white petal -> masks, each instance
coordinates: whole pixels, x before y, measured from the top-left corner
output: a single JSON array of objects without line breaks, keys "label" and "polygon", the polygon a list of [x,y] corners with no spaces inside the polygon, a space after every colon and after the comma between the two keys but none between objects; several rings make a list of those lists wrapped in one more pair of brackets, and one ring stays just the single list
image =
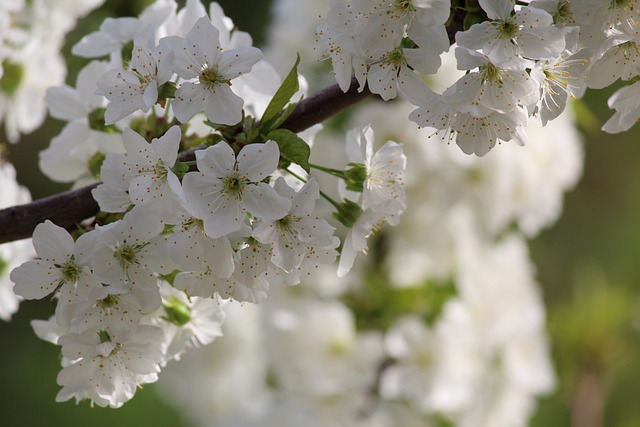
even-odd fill
[{"label": "white petal", "polygon": [[244,100],[234,93],[228,84],[221,83],[214,86],[206,92],[206,100],[204,103],[204,112],[208,119],[215,123],[233,125],[239,122],[242,118],[242,108],[244,104]]},{"label": "white petal", "polygon": [[263,144],[251,144],[247,145],[238,153],[237,162],[238,173],[242,176],[246,177],[250,182],[260,182],[270,175],[276,170],[279,160],[280,152],[277,144],[273,141],[268,141]]},{"label": "white petal", "polygon": [[37,225],[34,231],[33,238],[33,245],[39,257],[48,261],[61,264],[66,263],[71,257],[74,251],[74,241],[67,231],[48,220],[43,223]]},{"label": "white petal", "polygon": [[15,294],[27,299],[40,299],[48,295],[56,289],[62,279],[61,271],[53,265],[53,263],[42,260],[31,260],[14,269],[9,276],[15,285],[13,290]]},{"label": "white petal", "polygon": [[199,171],[212,177],[219,178],[225,177],[230,175],[234,172],[236,161],[236,157],[232,148],[226,142],[221,142],[204,150],[198,150],[195,154]]},{"label": "white petal", "polygon": [[288,212],[291,206],[291,201],[278,195],[275,189],[264,183],[260,183],[256,185],[250,185],[246,187],[243,192],[243,200],[247,211],[254,215],[262,218],[266,220],[274,220],[284,217]]},{"label": "white petal", "polygon": [[226,79],[233,79],[243,74],[249,73],[254,64],[262,59],[263,55],[259,48],[251,47],[246,47],[242,46],[237,49],[226,51],[220,55],[217,66],[218,72]]},{"label": "white petal", "polygon": [[188,82],[181,85],[177,90],[175,94],[175,98],[171,103],[175,116],[181,123],[185,123],[191,119],[196,114],[203,111],[204,105],[206,100],[209,95],[205,88],[202,85]]}]

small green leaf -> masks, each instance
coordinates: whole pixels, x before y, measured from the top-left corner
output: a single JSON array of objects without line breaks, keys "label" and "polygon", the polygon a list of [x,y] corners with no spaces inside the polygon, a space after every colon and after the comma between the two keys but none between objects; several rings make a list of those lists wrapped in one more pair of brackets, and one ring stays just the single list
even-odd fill
[{"label": "small green leaf", "polygon": [[302,167],[307,173],[310,172],[309,158],[311,151],[309,145],[304,140],[294,133],[285,129],[278,129],[270,132],[269,131],[268,138],[276,142],[279,147],[281,157],[290,162],[295,163]]},{"label": "small green leaf", "polygon": [[290,100],[293,95],[299,90],[299,85],[297,68],[300,61],[299,55],[297,55],[296,62],[287,76],[284,80],[267,107],[262,117],[260,125],[260,129],[263,134],[274,128],[272,125],[278,118],[282,110]]},{"label": "small green leaf", "polygon": [[93,130],[111,134],[121,133],[119,129],[113,125],[105,125],[105,108],[97,108],[89,113],[88,118],[89,123],[89,127]]}]

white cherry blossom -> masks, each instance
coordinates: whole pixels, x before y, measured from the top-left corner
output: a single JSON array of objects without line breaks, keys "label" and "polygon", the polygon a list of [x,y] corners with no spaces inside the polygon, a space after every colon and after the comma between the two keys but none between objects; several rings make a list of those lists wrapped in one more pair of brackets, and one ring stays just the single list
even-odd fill
[{"label": "white cherry blossom", "polygon": [[615,110],[614,115],[602,126],[602,130],[609,133],[616,133],[628,130],[640,119],[640,81],[633,84],[620,88],[609,98],[608,103],[609,107]]},{"label": "white cherry blossom", "polygon": [[315,180],[311,179],[297,192],[288,186],[283,178],[278,178],[275,184],[275,188],[278,194],[291,200],[291,208],[287,215],[272,222],[262,222],[254,229],[254,236],[263,243],[273,244],[273,254],[271,261],[286,272],[290,272],[301,265],[309,248],[315,241],[332,235],[334,229],[325,221],[313,215],[316,200],[320,197],[318,184]]},{"label": "white cherry blossom", "polygon": [[[346,139],[346,147],[348,160],[352,163],[364,165],[366,176],[363,183],[362,200],[363,209],[371,208],[388,200],[398,200],[401,205],[405,205],[406,199],[403,187],[402,174],[406,167],[407,158],[404,154],[402,145],[392,141],[387,141],[384,146],[374,152],[373,146],[374,142],[374,135],[373,130],[369,125],[361,129],[355,129],[348,131]],[[356,193],[348,193],[352,196]]]},{"label": "white cherry blossom", "polygon": [[92,257],[92,265],[94,273],[102,282],[126,290],[138,288],[148,292],[148,299],[159,302],[157,280],[156,274],[169,274],[173,269],[173,264],[168,257],[165,236],[159,235],[163,227],[159,219],[150,212],[142,212],[134,210],[125,216],[123,220],[99,228],[96,235],[95,251]]},{"label": "white cherry blossom", "polygon": [[514,12],[515,0],[480,0],[480,4],[491,20],[474,25],[469,30],[456,33],[456,40],[459,45],[471,49],[480,49],[497,64],[509,61],[519,56],[529,59],[549,59],[557,57],[565,48],[564,36],[560,29],[553,26],[553,17],[544,10],[528,7],[524,7]]},{"label": "white cherry blossom", "polygon": [[274,189],[263,181],[275,171],[279,160],[279,149],[275,142],[269,141],[264,144],[251,144],[242,148],[236,157],[232,148],[223,142],[195,153],[199,172],[190,172],[184,176],[183,185],[186,200],[195,210],[204,223],[205,232],[212,238],[218,238],[240,229],[247,218],[247,213],[268,220],[272,220],[284,217],[292,205],[290,201],[277,194]]},{"label": "white cherry blossom", "polygon": [[70,307],[75,304],[84,302],[93,290],[100,287],[89,266],[91,252],[88,240],[82,237],[75,243],[67,231],[47,220],[36,227],[33,238],[33,244],[39,259],[26,262],[11,272],[11,280],[15,283],[14,292],[24,298],[29,299],[40,299],[56,291],[59,301],[56,309],[57,319],[63,324],[68,324],[72,317]]},{"label": "white cherry blossom", "polygon": [[171,43],[175,53],[175,72],[186,81],[177,90],[172,105],[176,118],[182,122],[186,122],[199,112],[203,112],[211,122],[223,124],[234,124],[241,121],[243,100],[231,90],[231,80],[250,71],[254,64],[263,57],[259,49],[253,47],[241,46],[236,49],[222,51],[220,44],[220,32],[211,22],[207,16],[199,18],[185,38],[172,38]]},{"label": "white cherry blossom", "polygon": [[157,47],[155,41],[155,34],[152,28],[148,27],[135,34],[131,63],[128,69],[115,69],[108,71],[97,82],[98,89],[96,93],[104,96],[109,100],[105,114],[105,124],[110,125],[128,116],[139,109],[145,112],[150,110],[158,100],[158,88],[172,77],[173,51],[162,42]]},{"label": "white cherry blossom", "polygon": [[138,386],[144,383],[155,382],[164,356],[159,347],[162,332],[160,328],[154,326],[142,325],[134,329],[127,329],[110,334],[105,331],[96,332],[91,330],[80,333],[73,333],[60,337],[58,342],[62,347],[62,355],[69,361],[58,375],[57,381],[63,387],[55,399],[60,402],[74,398],[79,401],[87,398],[99,406],[119,407],[133,397]]},{"label": "white cherry blossom", "polygon": [[179,205],[179,196],[181,189],[179,181],[172,169],[176,164],[181,137],[181,132],[179,126],[172,126],[161,138],[155,138],[149,143],[141,136],[132,130],[127,128],[122,135],[122,140],[126,151],[126,155],[116,154],[108,154],[101,169],[101,177],[104,182],[91,192],[100,205],[102,210],[109,212],[125,212],[131,203],[152,209],[163,218],[168,218],[174,216]]}]

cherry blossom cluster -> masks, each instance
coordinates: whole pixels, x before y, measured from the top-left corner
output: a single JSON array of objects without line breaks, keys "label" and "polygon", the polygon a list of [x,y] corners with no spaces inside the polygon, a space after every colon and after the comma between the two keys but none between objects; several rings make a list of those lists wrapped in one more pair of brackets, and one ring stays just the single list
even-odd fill
[{"label": "cherry blossom cluster", "polygon": [[[381,101],[363,106],[353,113],[346,128],[358,127],[371,122],[376,146],[383,147],[386,139],[403,140],[409,163],[403,178],[408,203],[399,225],[381,231],[381,244],[371,245],[369,257],[358,259],[349,275],[337,279],[331,271],[309,277],[300,288],[275,287],[266,300],[258,305],[229,304],[223,338],[205,349],[185,355],[185,363],[168,366],[158,384],[170,402],[196,426],[248,426],[345,425],[354,426],[441,425],[487,427],[525,426],[535,410],[537,398],[553,391],[555,380],[544,324],[544,309],[525,240],[558,219],[563,193],[577,182],[582,159],[579,137],[570,115],[565,114],[544,128],[534,121],[526,128],[532,139],[527,147],[505,146],[482,158],[463,154],[458,147],[441,143],[423,144],[432,130],[405,126],[403,120],[413,107],[405,100],[397,100],[392,110]],[[323,162],[344,145],[342,133],[335,132],[323,137],[322,144],[331,148],[321,157]],[[461,77],[444,57],[445,73],[437,79],[443,84]]]},{"label": "cherry blossom cluster", "polygon": [[[317,135],[316,142],[327,149],[314,151],[315,162],[340,164],[335,155],[344,145],[343,129],[365,129],[370,122],[376,147],[384,147],[387,139],[403,141],[408,164],[403,178],[407,207],[398,226],[381,231],[381,239],[369,248],[369,257],[359,258],[349,275],[336,279],[332,272],[311,276],[302,288],[276,288],[261,305],[228,305],[229,320],[223,327],[226,336],[199,353],[192,352],[185,356],[186,363],[169,366],[159,384],[170,402],[195,425],[238,426],[438,426],[509,427],[527,424],[534,412],[537,398],[553,391],[555,380],[544,322],[544,309],[525,240],[557,221],[565,192],[576,184],[581,172],[582,156],[580,137],[570,113],[563,114],[543,128],[537,120],[529,121],[526,129],[531,141],[525,148],[509,143],[483,157],[465,155],[457,146],[449,145],[443,132],[425,141],[436,129],[408,126],[405,119],[415,107],[401,96],[392,103],[371,102],[353,111],[343,128]],[[309,21],[335,3],[312,0],[281,0],[276,3],[276,22],[296,23],[283,28],[274,28],[267,50],[277,51],[285,39],[290,55],[312,56],[315,31]],[[466,74],[456,68],[454,52],[442,56],[442,69],[428,81],[436,87],[448,87]]]},{"label": "cherry blossom cluster", "polygon": [[[499,142],[513,141],[523,146],[528,139],[524,129],[532,116],[545,124],[562,113],[569,98],[582,96],[588,82],[591,87],[605,87],[618,78],[629,79],[638,73],[623,70],[635,69],[631,54],[621,53],[633,48],[637,8],[635,2],[544,0],[516,4],[515,0],[479,0],[475,6],[470,2],[433,0],[416,2],[396,0],[372,2],[343,1],[335,3],[326,16],[326,23],[318,27],[318,37],[327,47],[337,81],[345,91],[349,86],[348,77],[353,69],[362,87],[365,80],[371,90],[386,99],[395,98],[398,88],[417,108],[408,117],[420,126],[430,127],[449,135],[465,153],[483,156]],[[445,26],[459,18],[455,12],[464,9],[463,30],[455,33],[455,52],[458,69],[467,73],[441,94],[434,93],[423,81],[422,76],[436,73],[441,63],[440,54],[450,47]],[[637,120],[623,101],[626,91],[612,98],[610,105],[621,110],[612,120],[624,116],[628,127]],[[611,72],[617,53],[625,65]],[[615,131],[611,121],[604,128],[608,131]]]},{"label": "cherry blossom cluster", "polygon": [[[79,73],[76,84],[51,87],[44,98],[52,116],[67,123],[40,156],[40,168],[53,180],[79,186],[95,184],[92,194],[101,212],[70,232],[46,220],[33,234],[35,258],[24,248],[0,246],[0,293],[10,268],[15,294],[24,299],[54,298],[57,310],[49,320],[32,322],[39,337],[62,347],[59,400],[88,400],[100,406],[119,407],[131,398],[140,385],[157,381],[161,370],[172,371],[171,360],[186,358],[193,360],[166,383],[172,400],[203,425],[422,425],[432,423],[461,426],[509,427],[526,424],[537,397],[552,390],[554,381],[544,329],[544,311],[524,240],[558,219],[564,193],[580,176],[582,156],[570,117],[561,114],[570,98],[581,96],[585,89],[636,78],[637,1],[583,0],[465,0],[278,1],[278,22],[288,23],[263,51],[224,14],[219,4],[188,0],[181,9],[175,0],[156,0],[137,17],[109,18],[72,48],[74,54],[91,60]],[[348,116],[344,133],[319,132],[317,126],[297,135],[283,126],[307,86],[292,58],[314,56],[313,39],[326,46],[339,87],[346,92],[354,74],[359,87],[394,103],[373,102]],[[617,111],[605,130],[624,130],[639,118],[633,84],[617,93],[610,103]],[[9,192],[0,192],[0,205],[19,203],[26,198],[9,166],[0,163],[0,183],[8,182]],[[24,75],[5,56],[0,91],[6,94],[10,77]],[[301,15],[327,16],[308,38],[295,32],[311,23]],[[64,7],[82,13],[100,1],[66,0]],[[0,13],[30,10],[19,0],[0,5]],[[525,150],[509,145],[484,156],[499,142],[513,140],[521,145],[531,139]],[[185,350],[210,343],[211,355]],[[0,32],[3,50],[14,35]],[[446,143],[424,144],[427,135]],[[283,37],[294,50],[283,54]],[[446,88],[436,94],[426,83]],[[27,104],[10,110],[23,115]],[[540,143],[559,135],[553,146]],[[454,138],[462,150],[446,144]],[[408,126],[407,115],[421,127]]]},{"label": "cherry blossom cluster", "polygon": [[[270,287],[298,284],[321,266],[333,263],[339,254],[340,239],[334,235],[335,227],[318,215],[316,205],[322,194],[332,207],[337,221],[349,228],[342,245],[338,274],[344,277],[353,266],[357,252],[367,252],[367,239],[386,223],[396,225],[406,205],[402,176],[407,162],[401,145],[390,140],[379,150],[373,150],[374,132],[366,126],[353,130],[346,138],[348,165],[338,169],[309,164],[310,145],[291,131],[278,128],[291,110],[285,106],[300,87],[295,67],[279,87],[265,88],[261,78],[280,80],[246,33],[239,32],[214,2],[207,11],[199,1],[190,1],[180,11],[174,1],[156,1],[137,18],[106,19],[98,31],[86,36],[72,49],[77,55],[95,57],[109,56],[109,61],[91,61],[79,74],[76,86],[53,86],[45,96],[52,116],[68,122],[41,157],[40,166],[52,179],[76,184],[101,181],[92,192],[101,213],[71,233],[47,220],[36,227],[32,240],[37,257],[11,271],[15,294],[26,299],[41,299],[51,295],[58,301],[53,318],[33,323],[39,337],[61,346],[63,368],[58,377],[58,401],[87,399],[100,406],[119,407],[132,397],[140,385],[156,381],[160,371],[170,360],[180,358],[188,346],[209,344],[220,334],[228,300],[255,304],[265,299]],[[342,181],[339,202],[326,195],[310,172],[312,167]]]}]

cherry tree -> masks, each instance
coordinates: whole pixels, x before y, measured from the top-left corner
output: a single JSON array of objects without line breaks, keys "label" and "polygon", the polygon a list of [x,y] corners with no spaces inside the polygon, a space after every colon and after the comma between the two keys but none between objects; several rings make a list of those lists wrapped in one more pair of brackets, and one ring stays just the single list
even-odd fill
[{"label": "cherry tree", "polygon": [[[405,425],[526,426],[539,397],[554,390],[555,377],[544,326],[546,316],[525,241],[559,218],[565,192],[578,182],[582,163],[580,141],[566,103],[592,89],[629,81],[608,102],[615,113],[602,129],[610,133],[628,130],[640,117],[636,101],[639,6],[635,0],[391,0],[277,1],[268,43],[259,50],[215,2],[156,0],[138,16],[109,18],[74,46],[72,53],[88,60],[73,86],[64,84],[64,61],[59,52],[64,35],[101,1],[67,0],[66,7],[16,0],[0,7],[0,20],[6,24],[0,35],[0,115],[10,144],[39,126],[46,113],[67,123],[40,156],[39,167],[53,181],[71,183],[72,190],[30,203],[7,158],[0,158],[0,300],[0,316],[8,321],[22,299],[52,298],[56,305],[53,317],[32,322],[37,336],[61,348],[58,401],[86,401],[99,406],[121,407],[145,384],[154,382],[199,425]],[[217,366],[212,373],[196,361],[209,351]],[[189,394],[175,386],[175,377],[189,378],[193,386]],[[342,121],[326,121],[340,113]]]}]

